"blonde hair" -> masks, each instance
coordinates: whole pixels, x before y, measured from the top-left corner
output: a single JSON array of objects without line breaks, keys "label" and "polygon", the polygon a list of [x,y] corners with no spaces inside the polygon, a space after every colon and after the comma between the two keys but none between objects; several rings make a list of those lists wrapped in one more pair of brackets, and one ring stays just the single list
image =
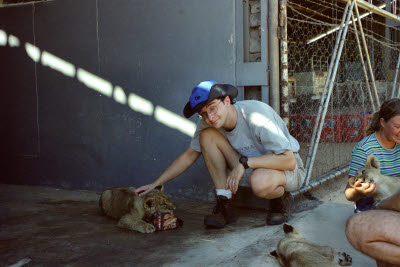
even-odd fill
[{"label": "blonde hair", "polygon": [[400,99],[398,98],[392,98],[394,99],[387,100],[382,104],[379,111],[374,113],[372,117],[371,122],[368,126],[366,130],[366,134],[367,136],[372,134],[375,132],[379,131],[381,128],[380,119],[383,118],[386,122],[392,118],[397,115],[400,115]]}]

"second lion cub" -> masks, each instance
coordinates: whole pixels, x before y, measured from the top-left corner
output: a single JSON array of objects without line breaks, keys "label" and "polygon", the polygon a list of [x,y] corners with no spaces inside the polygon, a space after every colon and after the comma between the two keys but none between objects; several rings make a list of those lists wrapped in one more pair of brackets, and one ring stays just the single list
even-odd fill
[{"label": "second lion cub", "polygon": [[374,196],[374,200],[379,202],[380,201],[391,196],[400,191],[400,177],[383,175],[379,169],[380,163],[378,159],[375,155],[369,155],[367,158],[366,166],[358,170],[354,178],[349,181],[349,185],[353,187],[356,181],[365,182],[373,182],[377,184],[377,190]]},{"label": "second lion cub", "polygon": [[284,223],[283,228],[285,236],[278,244],[277,249],[271,252],[270,255],[278,259],[280,264],[285,267],[302,267],[306,266],[321,267],[346,266],[352,264],[352,258],[344,252],[340,252],[328,246],[321,246],[308,241],[291,225]]}]

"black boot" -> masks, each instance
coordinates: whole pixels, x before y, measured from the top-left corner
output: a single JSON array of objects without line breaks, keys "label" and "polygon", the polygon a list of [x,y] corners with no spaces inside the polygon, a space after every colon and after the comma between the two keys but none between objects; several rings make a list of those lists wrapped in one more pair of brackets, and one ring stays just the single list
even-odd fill
[{"label": "black boot", "polygon": [[227,224],[236,222],[238,218],[239,217],[235,216],[232,203],[232,199],[228,199],[227,197],[223,196],[217,196],[217,202],[215,206],[211,215],[206,215],[204,218],[204,224],[207,226],[215,228],[222,228]]},{"label": "black boot", "polygon": [[293,201],[293,197],[289,192],[285,192],[281,197],[275,199],[271,199],[270,202],[270,211],[267,216],[266,221],[267,225],[278,225],[288,221],[290,215],[292,203]]}]

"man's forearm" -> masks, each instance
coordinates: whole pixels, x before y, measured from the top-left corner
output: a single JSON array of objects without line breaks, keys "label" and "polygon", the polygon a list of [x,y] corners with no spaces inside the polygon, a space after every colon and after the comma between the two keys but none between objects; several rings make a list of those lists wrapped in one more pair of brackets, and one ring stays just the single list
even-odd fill
[{"label": "man's forearm", "polygon": [[358,200],[363,197],[363,195],[355,190],[353,187],[348,186],[345,190],[345,196],[348,201],[354,201],[354,202]]},{"label": "man's forearm", "polygon": [[281,154],[270,154],[264,155],[257,157],[250,157],[248,161],[248,164],[250,168],[255,169],[260,168],[280,170],[282,171],[289,170],[294,170],[296,166],[296,160],[294,156],[292,151],[288,150]]}]

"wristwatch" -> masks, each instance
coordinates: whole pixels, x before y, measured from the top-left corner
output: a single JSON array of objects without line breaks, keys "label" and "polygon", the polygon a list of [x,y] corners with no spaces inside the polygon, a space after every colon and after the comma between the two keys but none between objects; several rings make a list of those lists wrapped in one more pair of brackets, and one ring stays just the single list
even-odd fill
[{"label": "wristwatch", "polygon": [[248,157],[242,155],[239,159],[239,162],[243,165],[245,169],[248,169],[249,168],[248,163]]}]

